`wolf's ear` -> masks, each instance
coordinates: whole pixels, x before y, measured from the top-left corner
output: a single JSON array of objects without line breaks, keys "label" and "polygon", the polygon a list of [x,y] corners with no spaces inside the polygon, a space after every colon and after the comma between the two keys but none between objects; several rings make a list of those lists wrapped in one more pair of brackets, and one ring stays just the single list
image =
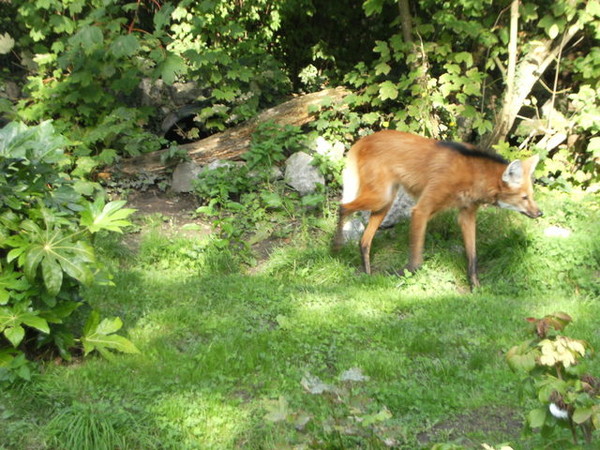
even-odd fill
[{"label": "wolf's ear", "polygon": [[526,160],[525,162],[529,169],[529,176],[532,177],[534,173],[536,167],[539,161],[539,155],[536,154]]},{"label": "wolf's ear", "polygon": [[516,160],[511,162],[505,170],[502,176],[502,181],[512,187],[521,186],[523,179],[523,164],[520,160]]}]

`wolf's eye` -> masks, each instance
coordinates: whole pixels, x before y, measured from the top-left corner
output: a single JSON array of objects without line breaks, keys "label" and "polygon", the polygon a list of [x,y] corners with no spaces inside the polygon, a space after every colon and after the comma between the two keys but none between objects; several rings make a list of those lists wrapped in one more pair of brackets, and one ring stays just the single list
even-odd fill
[{"label": "wolf's eye", "polygon": [[528,195],[523,195],[522,198],[524,200],[528,200]]}]

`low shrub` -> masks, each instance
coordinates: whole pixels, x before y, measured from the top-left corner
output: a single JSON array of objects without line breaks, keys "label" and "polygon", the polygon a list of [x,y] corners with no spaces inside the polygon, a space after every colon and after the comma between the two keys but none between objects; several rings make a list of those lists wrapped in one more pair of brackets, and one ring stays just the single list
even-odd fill
[{"label": "low shrub", "polygon": [[130,223],[126,219],[134,210],[124,208],[124,201],[106,202],[97,185],[85,180],[82,165],[76,165],[65,149],[71,145],[64,137],[56,133],[50,121],[31,127],[13,122],[0,129],[0,312],[0,381],[31,377],[31,366],[27,360],[46,351],[57,352],[63,359],[70,360],[72,349],[82,344],[86,354],[94,350],[107,354],[110,348],[128,352],[137,351],[131,342],[114,334],[122,326],[119,318],[101,320],[97,312],[92,311],[80,340],[76,339],[70,319],[75,311],[86,303],[79,295],[80,286],[97,282],[109,282],[109,277],[95,257],[92,241],[94,234],[103,231],[119,232]]}]

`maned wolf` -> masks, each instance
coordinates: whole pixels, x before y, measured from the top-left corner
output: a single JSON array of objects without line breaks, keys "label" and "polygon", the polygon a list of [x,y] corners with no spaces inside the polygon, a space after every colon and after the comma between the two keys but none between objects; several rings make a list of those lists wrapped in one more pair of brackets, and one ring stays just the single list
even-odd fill
[{"label": "maned wolf", "polygon": [[534,201],[532,187],[532,176],[539,159],[537,155],[525,160],[516,160],[510,163],[499,156],[478,151],[466,144],[440,141],[398,131],[384,130],[362,138],[349,150],[343,175],[343,192],[336,235],[334,239],[334,249],[338,249],[343,243],[342,231],[345,219],[353,212],[361,210],[371,211],[371,216],[360,243],[365,273],[370,273],[370,249],[373,236],[388,212],[401,185],[417,201],[412,211],[410,230],[410,259],[404,270],[414,272],[422,265],[425,234],[428,220],[439,211],[454,207],[459,209],[458,220],[462,231],[468,263],[468,276],[472,287],[479,286],[476,255],[476,212],[481,204],[490,204],[520,212],[531,218],[541,217],[542,213]]}]

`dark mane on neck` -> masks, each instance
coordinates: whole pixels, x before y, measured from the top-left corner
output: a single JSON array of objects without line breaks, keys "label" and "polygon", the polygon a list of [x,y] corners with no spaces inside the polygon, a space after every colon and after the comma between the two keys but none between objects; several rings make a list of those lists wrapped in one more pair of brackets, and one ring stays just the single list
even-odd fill
[{"label": "dark mane on neck", "polygon": [[499,155],[494,153],[490,153],[484,152],[479,150],[471,149],[460,143],[451,141],[438,141],[436,145],[450,149],[468,157],[481,158],[487,159],[504,164],[510,163],[506,159]]}]

